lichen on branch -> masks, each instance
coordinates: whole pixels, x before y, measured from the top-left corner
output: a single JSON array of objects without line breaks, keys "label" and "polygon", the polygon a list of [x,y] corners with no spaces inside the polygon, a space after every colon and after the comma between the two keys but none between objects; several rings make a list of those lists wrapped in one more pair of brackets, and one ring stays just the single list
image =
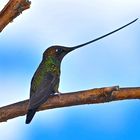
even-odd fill
[{"label": "lichen on branch", "polygon": [[29,8],[30,8],[31,2],[28,0],[9,0],[9,1],[5,6],[0,13],[0,33],[6,26],[7,25],[11,22],[25,10]]}]

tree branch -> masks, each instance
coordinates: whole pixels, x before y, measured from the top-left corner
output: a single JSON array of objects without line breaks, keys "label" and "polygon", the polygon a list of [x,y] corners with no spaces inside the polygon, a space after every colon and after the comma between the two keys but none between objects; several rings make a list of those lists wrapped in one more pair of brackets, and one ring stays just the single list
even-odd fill
[{"label": "tree branch", "polygon": [[[117,86],[113,86],[115,87],[109,87],[94,89],[69,93],[62,94],[60,97],[57,95],[54,96],[49,98],[47,102],[42,105],[38,110],[39,111],[49,109],[64,107],[79,105],[88,104],[92,104],[108,102],[113,101],[131,99],[140,99],[140,87],[132,88],[120,88]],[[28,101],[30,100],[26,100],[6,106],[0,108],[0,122],[3,122],[16,117],[25,115],[27,113]]]},{"label": "tree branch", "polygon": [[29,8],[30,8],[30,6],[31,2],[27,0],[9,0],[9,1],[6,5],[2,10],[0,13],[0,33],[5,27],[5,26],[11,22],[19,15],[25,10]]}]

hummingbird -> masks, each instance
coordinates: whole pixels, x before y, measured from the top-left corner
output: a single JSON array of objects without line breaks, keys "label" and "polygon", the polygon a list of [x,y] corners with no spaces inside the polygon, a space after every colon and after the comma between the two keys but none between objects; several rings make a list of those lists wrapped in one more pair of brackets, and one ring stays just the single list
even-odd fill
[{"label": "hummingbird", "polygon": [[56,93],[60,93],[58,90],[60,78],[60,71],[61,63],[65,55],[66,55],[74,50],[94,42],[101,39],[118,31],[135,22],[138,19],[135,19],[129,23],[113,31],[106,34],[95,39],[79,45],[72,47],[68,47],[56,45],[52,46],[48,48],[44,51],[42,60],[34,74],[31,81],[30,92],[30,97],[29,101],[27,114],[26,119],[26,124],[29,124],[34,116],[37,110],[41,105],[47,101],[50,96],[55,94]]}]

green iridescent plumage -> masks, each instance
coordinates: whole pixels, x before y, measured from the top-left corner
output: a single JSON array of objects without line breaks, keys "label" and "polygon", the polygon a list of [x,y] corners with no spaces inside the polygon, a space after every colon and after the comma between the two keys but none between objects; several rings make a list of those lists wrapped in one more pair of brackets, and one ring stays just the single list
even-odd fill
[{"label": "green iridescent plumage", "polygon": [[49,56],[45,59],[47,60],[42,60],[42,61],[39,66],[39,67],[35,73],[32,79],[31,86],[32,84],[31,89],[32,90],[34,91],[30,93],[32,94],[31,95],[33,94],[31,93],[35,93],[35,92],[40,85],[45,75],[49,72],[51,72],[56,75],[60,75],[60,66],[59,68],[60,62],[57,60],[52,56]]}]

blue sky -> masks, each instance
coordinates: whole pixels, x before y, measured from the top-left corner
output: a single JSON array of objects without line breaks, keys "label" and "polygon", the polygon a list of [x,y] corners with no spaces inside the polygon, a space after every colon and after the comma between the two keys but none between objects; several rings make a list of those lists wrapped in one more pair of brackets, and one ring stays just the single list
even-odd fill
[{"label": "blue sky", "polygon": [[[29,95],[30,82],[33,75],[41,60],[43,51],[50,46],[56,44],[68,46],[74,46],[88,41],[113,30],[135,19],[140,17],[139,8],[140,10],[140,0],[105,0],[107,1],[99,0],[46,0],[37,1],[32,1],[31,8],[26,11],[7,26],[1,34],[0,44],[0,99],[1,97],[0,106],[2,106],[22,100],[27,99]],[[74,139],[87,140],[85,139],[117,140],[132,139],[139,140],[140,138],[139,134],[140,126],[139,118],[140,114],[140,103],[137,99],[132,101],[121,101],[104,104],[94,105],[88,105],[50,110],[37,113],[30,125],[25,125],[25,116],[13,119],[5,123],[0,123],[0,130],[1,132],[0,139],[10,140],[28,140],[41,138],[43,140],[62,139]],[[62,92],[67,92],[106,86],[120,85],[120,87],[128,87],[140,86],[140,74],[139,76],[140,67],[139,63],[140,57],[139,53],[140,51],[139,43],[140,29],[140,21],[138,20],[137,22],[122,30],[95,43],[70,53],[63,61],[61,68],[62,69],[61,80],[59,90]],[[5,5],[8,0],[0,0],[0,9]]]}]

